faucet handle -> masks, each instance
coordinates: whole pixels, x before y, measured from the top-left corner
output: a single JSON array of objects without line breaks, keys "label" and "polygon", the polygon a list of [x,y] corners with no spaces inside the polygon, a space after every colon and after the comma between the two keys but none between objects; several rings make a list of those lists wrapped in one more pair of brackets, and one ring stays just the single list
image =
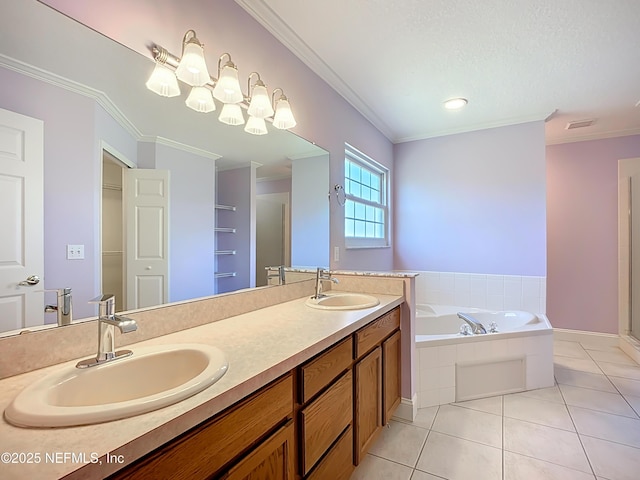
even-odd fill
[{"label": "faucet handle", "polygon": [[108,317],[114,314],[115,306],[115,295],[111,294],[102,294],[89,301],[88,303],[93,304],[99,304],[99,318],[104,317]]}]

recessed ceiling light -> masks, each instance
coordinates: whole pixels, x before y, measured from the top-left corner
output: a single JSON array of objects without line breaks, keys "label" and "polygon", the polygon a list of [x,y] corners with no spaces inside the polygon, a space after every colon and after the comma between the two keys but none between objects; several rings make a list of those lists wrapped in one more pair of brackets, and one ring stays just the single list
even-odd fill
[{"label": "recessed ceiling light", "polygon": [[464,98],[454,98],[448,100],[444,102],[444,108],[452,110],[459,109],[465,106],[468,102],[468,100]]}]

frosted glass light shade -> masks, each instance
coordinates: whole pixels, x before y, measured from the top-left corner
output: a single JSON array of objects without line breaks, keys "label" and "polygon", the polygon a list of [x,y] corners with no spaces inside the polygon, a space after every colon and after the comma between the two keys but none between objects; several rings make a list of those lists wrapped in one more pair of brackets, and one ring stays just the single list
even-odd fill
[{"label": "frosted glass light shade", "polygon": [[207,113],[215,110],[215,103],[210,89],[203,86],[192,87],[191,91],[185,102],[188,107],[198,112]]},{"label": "frosted glass light shade", "polygon": [[152,73],[145,85],[150,90],[161,96],[168,97],[179,96],[180,91],[177,79],[173,71],[169,68],[157,62]]},{"label": "frosted glass light shade", "polygon": [[245,123],[244,117],[240,105],[236,104],[224,104],[219,117],[219,120],[224,123],[230,125],[240,125]]},{"label": "frosted glass light shade", "polygon": [[231,64],[226,64],[222,69],[219,78],[213,91],[213,96],[220,101],[226,104],[235,104],[240,102],[243,100],[243,96],[238,78],[238,70]]},{"label": "frosted glass light shade", "polygon": [[283,97],[281,97],[276,104],[276,108],[275,113],[273,124],[276,128],[281,129],[288,129],[293,127],[297,124],[291,110],[290,105],[287,99]]},{"label": "frosted glass light shade", "polygon": [[244,129],[245,132],[255,135],[264,135],[268,133],[265,120],[261,118],[250,116]]},{"label": "frosted glass light shade", "polygon": [[176,70],[176,75],[178,79],[192,86],[201,86],[206,84],[210,79],[209,73],[205,61],[203,47],[198,43],[190,42],[184,45],[183,55]]},{"label": "frosted glass light shade", "polygon": [[248,110],[248,114],[254,117],[263,119],[272,116],[274,112],[266,87],[263,85],[254,85],[250,103]]}]

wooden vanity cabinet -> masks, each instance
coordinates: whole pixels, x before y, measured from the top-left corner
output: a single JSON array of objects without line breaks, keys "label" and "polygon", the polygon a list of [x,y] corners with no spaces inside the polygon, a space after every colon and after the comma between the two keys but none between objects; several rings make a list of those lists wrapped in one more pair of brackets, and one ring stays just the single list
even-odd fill
[{"label": "wooden vanity cabinet", "polygon": [[293,479],[294,460],[293,451],[293,376],[288,374],[218,415],[152,452],[136,462],[113,475],[111,479],[170,480],[186,480],[216,478],[283,480]]},{"label": "wooden vanity cabinet", "polygon": [[274,382],[112,475],[110,479],[171,480],[214,479],[237,480],[348,480],[400,402],[400,306],[341,340]]},{"label": "wooden vanity cabinet", "polygon": [[[350,432],[353,421],[353,373],[351,368],[353,361],[353,351],[351,335],[345,339],[331,347],[298,368],[299,388],[299,440],[298,451],[300,476],[310,478],[335,478],[323,476],[335,471],[344,470],[350,475],[353,468],[352,440],[347,442],[345,438],[351,438]],[[348,457],[348,463],[342,462]]]},{"label": "wooden vanity cabinet", "polygon": [[354,464],[359,464],[379,434],[382,428],[389,420],[400,402],[400,308],[396,308],[354,333],[356,360],[354,371]]}]

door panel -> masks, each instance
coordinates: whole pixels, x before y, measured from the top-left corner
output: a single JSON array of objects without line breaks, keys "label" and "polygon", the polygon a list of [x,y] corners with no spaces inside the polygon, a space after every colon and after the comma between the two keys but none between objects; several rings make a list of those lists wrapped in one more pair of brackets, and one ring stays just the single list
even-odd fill
[{"label": "door panel", "polygon": [[44,324],[44,284],[42,280],[36,285],[20,285],[26,278],[34,274],[42,279],[44,274],[43,235],[43,121],[0,109],[0,206],[0,223],[2,230],[0,237],[0,331],[11,330]]},{"label": "door panel", "polygon": [[631,333],[635,338],[640,339],[640,174],[635,174],[630,177],[630,260],[630,299],[631,323],[630,327]]},{"label": "door panel", "polygon": [[124,182],[124,201],[126,212],[126,268],[127,310],[135,309],[169,302],[168,268],[169,236],[169,172],[165,170],[131,169],[125,171]]}]

